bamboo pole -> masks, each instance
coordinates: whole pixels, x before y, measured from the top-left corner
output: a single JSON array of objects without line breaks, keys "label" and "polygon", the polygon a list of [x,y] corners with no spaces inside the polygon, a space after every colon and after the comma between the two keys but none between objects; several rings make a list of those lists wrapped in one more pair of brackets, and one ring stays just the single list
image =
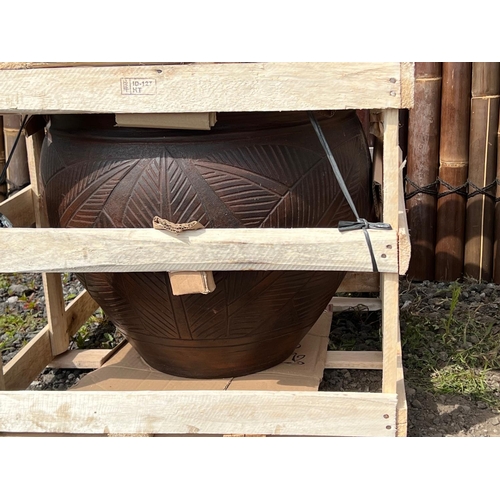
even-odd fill
[{"label": "bamboo pole", "polygon": [[[406,204],[412,251],[408,275],[411,279],[420,280],[434,280],[435,255],[437,190],[435,186],[431,186],[437,180],[439,164],[439,145],[441,102],[442,62],[424,62],[415,64],[415,93],[414,108],[409,111],[408,140],[407,175],[406,195],[407,199]],[[424,187],[425,191],[411,195]]]},{"label": "bamboo pole", "polygon": [[[21,135],[15,151],[13,155],[7,171],[7,190],[9,194],[28,184],[29,184],[29,173],[27,159],[25,136]],[[10,154],[22,123],[22,116],[14,114],[3,115],[3,123],[4,127],[3,131],[5,146],[5,151],[6,157]]]},{"label": "bamboo pole", "polygon": [[[495,181],[497,165],[497,146],[495,136],[498,128],[499,112],[500,77],[500,62],[478,62],[472,64],[472,89],[469,152],[469,171],[468,175],[469,187],[466,215],[466,231],[464,261],[464,274],[477,280],[489,282],[493,276],[493,258],[495,199],[496,192]],[[488,187],[485,195],[477,190]]]},{"label": "bamboo pole", "polygon": [[439,178],[440,182],[437,206],[437,219],[435,257],[435,279],[441,281],[453,281],[462,277],[463,267],[465,227],[466,195],[466,188],[468,169],[470,101],[472,63],[468,62],[448,62],[443,64],[442,102],[441,109],[440,155]]},{"label": "bamboo pole", "polygon": [[[494,272],[493,279],[495,283],[500,284],[500,202],[497,201],[495,205],[495,229],[494,252]],[[499,121],[497,135],[497,163],[496,184],[497,182],[496,191],[496,198],[499,199],[500,197],[500,110],[499,113]]]}]

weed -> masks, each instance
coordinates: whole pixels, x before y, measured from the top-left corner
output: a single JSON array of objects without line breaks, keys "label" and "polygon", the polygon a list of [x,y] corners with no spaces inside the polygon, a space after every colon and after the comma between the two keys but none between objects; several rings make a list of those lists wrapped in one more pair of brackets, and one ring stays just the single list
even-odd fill
[{"label": "weed", "polygon": [[500,368],[500,359],[498,355],[500,347],[500,328],[491,322],[483,323],[475,319],[470,312],[458,316],[456,312],[462,288],[456,283],[450,285],[449,313],[444,317],[432,317],[414,308],[402,311],[401,318],[405,326],[402,337],[405,373],[409,382],[436,393],[469,395],[477,400],[481,400],[492,406],[499,405],[498,398],[486,382],[488,371]]}]

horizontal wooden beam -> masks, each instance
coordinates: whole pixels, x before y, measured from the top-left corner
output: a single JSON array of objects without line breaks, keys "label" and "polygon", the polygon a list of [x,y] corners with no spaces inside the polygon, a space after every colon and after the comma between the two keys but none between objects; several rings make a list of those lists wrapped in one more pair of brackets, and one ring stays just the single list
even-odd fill
[{"label": "horizontal wooden beam", "polygon": [[380,292],[380,277],[379,273],[369,272],[347,272],[341,284],[337,290],[337,293],[368,292]]},{"label": "horizontal wooden beam", "polygon": [[365,369],[382,370],[382,352],[378,351],[328,351],[326,359],[325,369]]},{"label": "horizontal wooden beam", "polygon": [[[77,229],[11,228],[2,230],[2,251],[0,255],[0,272],[107,272],[265,270],[323,270],[372,271],[371,259],[364,235],[361,230],[340,232],[336,229],[317,228],[291,229],[246,228],[240,229],[212,229],[189,231],[175,235],[166,231],[151,229]],[[392,230],[369,230],[370,237],[378,267],[380,272],[398,272],[397,233]]]},{"label": "horizontal wooden beam", "polygon": [[385,394],[290,391],[123,391],[9,392],[0,392],[0,432],[42,432],[98,434],[102,433],[189,434],[246,434],[332,436],[395,436],[396,395]]},{"label": "horizontal wooden beam", "polygon": [[27,186],[4,201],[0,203],[0,213],[6,216],[15,227],[29,227],[35,223],[33,196],[31,186]]},{"label": "horizontal wooden beam", "polygon": [[333,297],[326,309],[330,312],[341,312],[350,309],[358,308],[361,310],[376,311],[381,310],[382,306],[381,299],[379,298],[351,297]]},{"label": "horizontal wooden beam", "polygon": [[258,111],[395,108],[411,107],[413,103],[413,63],[267,63],[196,64],[184,65],[148,65],[105,67],[76,67],[0,70],[0,113],[40,114],[61,113],[160,113]]}]

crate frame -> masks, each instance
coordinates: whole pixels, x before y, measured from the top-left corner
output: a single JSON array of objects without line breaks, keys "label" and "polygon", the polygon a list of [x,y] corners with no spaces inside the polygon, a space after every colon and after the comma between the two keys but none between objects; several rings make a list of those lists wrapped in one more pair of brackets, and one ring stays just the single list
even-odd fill
[{"label": "crate frame", "polygon": [[[60,237],[71,247],[77,248],[79,240],[74,229],[49,229],[40,192],[38,166],[43,130],[27,138],[31,185],[1,204],[0,211],[21,227],[36,221],[36,229],[10,229],[2,231],[4,249],[17,257],[16,272],[43,272],[48,325],[0,371],[0,433],[124,434],[216,434],[406,436],[406,407],[399,326],[399,276],[407,271],[410,251],[398,147],[398,110],[413,106],[414,67],[412,63],[265,63],[197,64],[185,65],[142,65],[95,67],[71,67],[63,64],[57,68],[0,69],[0,82],[5,90],[0,98],[0,112],[35,114],[118,112],[124,113],[301,110],[330,109],[372,109],[376,114],[379,128],[383,129],[383,221],[391,224],[392,230],[384,232],[375,250],[379,261],[383,247],[396,256],[380,275],[380,298],[383,336],[381,353],[328,353],[326,368],[363,368],[382,369],[382,394],[325,392],[249,391],[85,392],[47,392],[23,391],[35,377],[59,355],[65,356],[71,337],[98,306],[84,291],[65,308],[59,271],[74,271],[85,264],[95,270],[117,270],[114,262],[103,263],[98,260],[105,252],[89,244],[94,259],[77,252],[69,267],[60,252],[52,252],[50,266],[36,258],[27,260],[21,250],[39,237],[45,250]],[[292,229],[283,237],[283,230],[269,230],[277,250],[290,247],[293,256],[287,263],[287,269],[304,269],[309,251],[298,246],[302,239],[315,234],[313,229]],[[362,234],[353,234],[352,239],[339,245],[346,250],[332,268],[366,274],[370,269],[369,258],[358,259],[354,264],[346,258]],[[141,74],[147,79],[157,74],[156,93],[138,96],[123,93],[119,84],[123,79],[139,79]],[[242,259],[239,267],[228,267],[231,261],[196,265],[197,251],[178,269],[163,266],[165,270],[199,270],[244,269],[248,256]],[[229,230],[242,241],[228,255],[242,247],[258,249],[262,229],[256,236],[244,229]],[[154,230],[128,230],[122,236],[119,229],[108,230],[110,238],[126,239],[135,234],[152,234]],[[326,246],[315,253],[327,255],[319,264],[308,269],[330,269]],[[210,245],[216,242],[221,230],[212,229],[202,232]],[[277,269],[278,262],[261,261],[262,269]],[[7,260],[0,258],[0,271],[9,272]],[[158,269],[162,262],[153,262],[145,270]],[[335,238],[336,230],[324,230],[326,237]],[[163,245],[164,241],[153,242],[153,247]]]}]

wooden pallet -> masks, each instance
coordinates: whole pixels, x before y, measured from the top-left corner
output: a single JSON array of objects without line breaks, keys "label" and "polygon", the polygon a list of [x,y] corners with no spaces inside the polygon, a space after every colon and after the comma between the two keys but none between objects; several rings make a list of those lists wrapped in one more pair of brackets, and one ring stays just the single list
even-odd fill
[{"label": "wooden pallet", "polygon": [[[382,394],[321,392],[235,391],[106,392],[47,392],[23,391],[47,365],[60,362],[59,356],[67,351],[70,338],[98,307],[85,291],[64,307],[60,271],[240,270],[251,269],[326,270],[350,270],[351,290],[366,289],[371,263],[361,231],[339,234],[337,229],[210,229],[186,237],[191,245],[179,245],[180,240],[150,229],[49,229],[39,189],[38,164],[43,132],[39,132],[27,138],[31,185],[0,205],[0,210],[18,227],[2,230],[2,250],[0,272],[43,272],[48,318],[48,324],[0,373],[0,433],[143,434],[193,434],[346,435],[406,435],[406,408],[399,333],[398,275],[406,273],[410,250],[398,151],[398,109],[413,106],[413,63],[253,63],[249,64],[134,65],[102,67],[80,67],[0,69],[0,113],[125,113],[300,110],[349,108],[378,110],[384,138],[383,195],[383,221],[391,224],[392,230],[370,232],[380,273],[383,343],[382,353],[328,353],[327,368],[357,368],[382,369]],[[124,93],[123,81],[151,81],[145,94]],[[273,240],[275,250],[262,259],[260,248]],[[147,251],[137,252],[133,243],[139,239]],[[218,257],[217,265],[206,256],[215,249]],[[343,416],[347,415],[353,424],[345,428]],[[110,250],[119,245],[119,260]]]}]

